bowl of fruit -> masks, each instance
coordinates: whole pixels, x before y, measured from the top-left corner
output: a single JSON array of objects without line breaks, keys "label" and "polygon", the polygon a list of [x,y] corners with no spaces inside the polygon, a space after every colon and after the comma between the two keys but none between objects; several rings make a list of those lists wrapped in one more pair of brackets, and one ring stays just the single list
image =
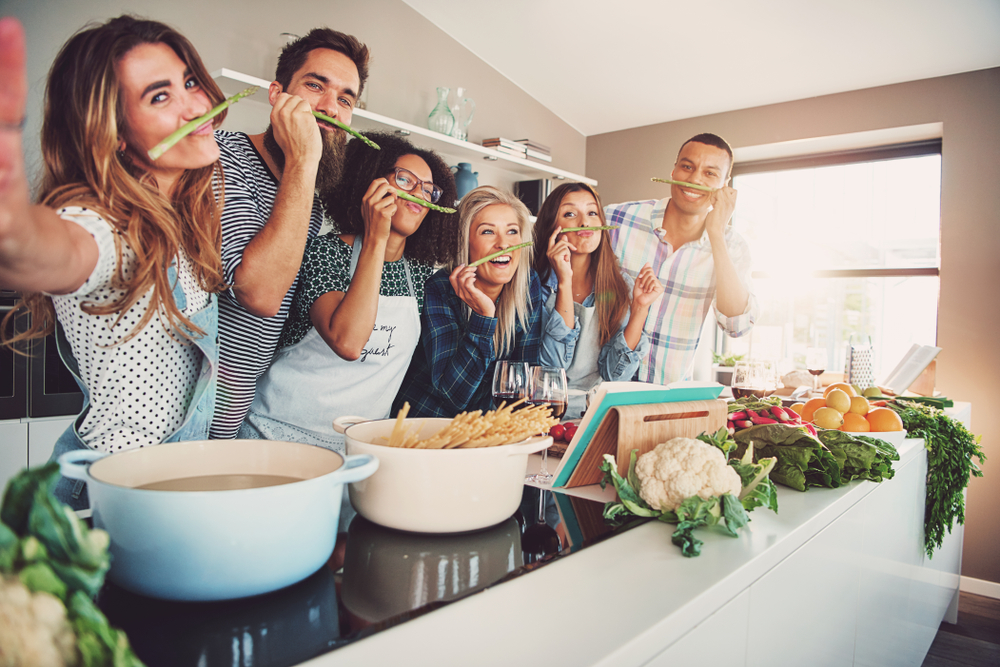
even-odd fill
[{"label": "bowl of fruit", "polygon": [[789,407],[798,413],[802,421],[810,423],[819,428],[836,429],[852,434],[874,437],[884,440],[897,447],[902,443],[906,436],[902,421],[898,414],[888,406],[887,400],[880,398],[876,395],[865,396],[859,394],[852,385],[844,383],[830,384],[825,390],[823,397],[815,397],[804,403],[795,404]]}]

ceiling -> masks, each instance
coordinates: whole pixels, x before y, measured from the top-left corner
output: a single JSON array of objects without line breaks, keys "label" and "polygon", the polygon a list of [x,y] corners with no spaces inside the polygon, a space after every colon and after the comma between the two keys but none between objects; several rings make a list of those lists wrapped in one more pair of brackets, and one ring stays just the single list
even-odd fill
[{"label": "ceiling", "polygon": [[707,3],[643,0],[403,0],[414,9],[586,136],[646,125],[822,95],[1000,66],[1000,0],[715,0]]}]

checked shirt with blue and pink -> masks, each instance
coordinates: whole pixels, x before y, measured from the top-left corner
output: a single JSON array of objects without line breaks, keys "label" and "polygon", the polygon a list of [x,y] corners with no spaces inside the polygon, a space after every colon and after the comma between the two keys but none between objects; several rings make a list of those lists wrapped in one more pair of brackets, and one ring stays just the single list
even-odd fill
[{"label": "checked shirt with blue and pink", "polygon": [[716,279],[713,255],[707,233],[675,250],[664,238],[661,225],[669,199],[632,202],[607,206],[605,212],[607,224],[619,226],[610,232],[614,249],[623,268],[635,279],[644,264],[649,263],[665,289],[663,295],[651,306],[644,330],[650,341],[650,353],[640,364],[637,380],[662,384],[692,378],[695,353],[704,322],[711,309],[719,326],[730,337],[743,336],[751,330],[759,312],[758,306],[751,287],[751,259],[748,244],[730,225],[726,232],[726,244],[737,273],[750,292],[747,307],[742,314],[729,318],[715,310]]}]

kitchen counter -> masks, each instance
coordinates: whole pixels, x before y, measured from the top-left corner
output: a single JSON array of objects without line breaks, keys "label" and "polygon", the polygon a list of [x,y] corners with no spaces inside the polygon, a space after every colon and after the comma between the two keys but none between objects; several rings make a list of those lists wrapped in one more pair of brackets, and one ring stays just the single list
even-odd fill
[{"label": "kitchen counter", "polygon": [[[779,486],[779,515],[758,509],[739,539],[700,530],[704,545],[701,557],[687,560],[669,541],[673,526],[651,521],[548,566],[305,663],[311,667],[357,664],[458,665],[663,665],[696,659],[700,664],[753,665],[920,665],[943,617],[956,615],[963,527],[957,526],[931,560],[923,554],[923,520],[927,456],[920,440],[905,440],[894,479],[883,483],[855,482],[839,489],[812,488],[803,493]],[[958,403],[949,413],[969,425],[972,406]]]},{"label": "kitchen counter", "polygon": [[[293,587],[250,600],[202,604],[149,601],[108,586],[98,600],[113,624],[121,626],[150,665],[368,665],[608,665],[724,664],[729,665],[913,665],[921,662],[943,617],[956,615],[963,527],[958,526],[931,561],[922,553],[926,455],[920,440],[905,440],[894,478],[881,484],[857,481],[839,489],[811,488],[803,493],[779,486],[779,515],[758,508],[738,539],[705,528],[697,532],[705,542],[701,557],[687,559],[669,541],[674,526],[644,519],[613,529],[600,518],[602,492],[596,486],[542,495],[546,518],[569,546],[559,554],[532,555],[520,523],[531,524],[538,508],[539,491],[527,487],[520,511],[511,520],[484,531],[457,536],[421,536],[384,529],[358,518],[351,523],[345,553],[333,557],[338,562]],[[972,409],[967,403],[948,411],[968,424]]]}]

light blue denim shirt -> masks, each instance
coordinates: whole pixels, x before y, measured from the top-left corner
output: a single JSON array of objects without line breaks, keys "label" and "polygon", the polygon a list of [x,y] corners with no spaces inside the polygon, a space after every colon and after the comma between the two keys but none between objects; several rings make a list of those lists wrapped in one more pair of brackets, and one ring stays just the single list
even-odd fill
[{"label": "light blue denim shirt", "polygon": [[[194,337],[193,341],[203,354],[201,370],[183,422],[164,442],[173,442],[208,439],[208,428],[214,413],[218,367],[218,296],[211,293],[207,306],[188,318],[206,334]],[[80,379],[79,366],[63,330],[57,320],[56,327],[56,339],[57,349],[63,362],[73,375],[81,389],[84,399],[81,413],[57,441],[49,461],[58,461],[59,456],[69,451],[88,448],[76,430],[90,407],[90,392]],[[53,492],[57,499],[65,503],[75,510],[86,509],[89,505],[84,481],[61,477]],[[171,266],[168,270],[168,280],[174,285],[173,296],[180,311],[186,308],[186,298],[177,277],[176,266]]]},{"label": "light blue denim shirt", "polygon": [[[541,315],[542,336],[541,360],[543,365],[569,368],[573,361],[581,331],[580,318],[574,318],[574,328],[568,327],[561,316],[555,312],[553,295],[557,292],[558,281],[554,271],[550,271],[547,280],[542,284],[543,307]],[[649,350],[648,338],[644,331],[635,350],[630,349],[625,340],[623,332],[628,322],[630,313],[626,309],[626,314],[616,335],[601,347],[598,358],[598,368],[602,381],[627,381],[632,379]],[[595,307],[595,296],[592,291],[580,305],[589,308]],[[621,272],[631,293],[635,282],[627,273]]]}]

